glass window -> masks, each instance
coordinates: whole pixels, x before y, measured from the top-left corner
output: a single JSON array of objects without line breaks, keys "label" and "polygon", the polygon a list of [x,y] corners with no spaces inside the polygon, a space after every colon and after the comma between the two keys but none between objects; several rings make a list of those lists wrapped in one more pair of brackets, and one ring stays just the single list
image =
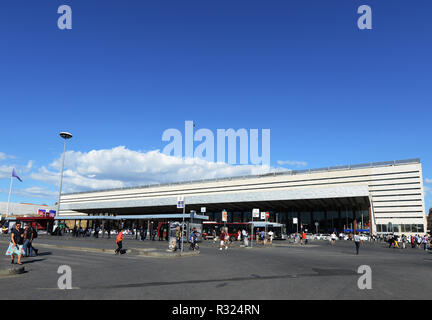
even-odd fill
[{"label": "glass window", "polygon": [[328,211],[327,212],[327,228],[329,232],[333,232],[338,226],[338,211],[330,210]]},{"label": "glass window", "polygon": [[393,232],[399,232],[399,225],[397,224],[393,224]]},{"label": "glass window", "polygon": [[419,232],[423,233],[424,231],[424,225],[423,224],[419,224],[418,227],[418,232]]},{"label": "glass window", "polygon": [[377,230],[377,232],[382,232],[382,225],[381,224],[377,224],[376,226]]},{"label": "glass window", "polygon": [[404,232],[411,232],[411,225],[409,224],[404,224]]},{"label": "glass window", "polygon": [[302,226],[307,229],[307,228],[311,226],[311,213],[309,212],[301,212],[300,217],[300,223],[304,225]]},{"label": "glass window", "polygon": [[351,210],[345,210],[343,211],[342,212],[342,216],[344,220],[345,228],[348,229],[353,229],[353,219],[354,221],[353,211]]},{"label": "glass window", "polygon": [[418,224],[411,224],[411,229],[412,231],[410,232],[418,232],[417,225]]},{"label": "glass window", "polygon": [[386,224],[382,224],[382,232],[387,232],[387,225]]}]

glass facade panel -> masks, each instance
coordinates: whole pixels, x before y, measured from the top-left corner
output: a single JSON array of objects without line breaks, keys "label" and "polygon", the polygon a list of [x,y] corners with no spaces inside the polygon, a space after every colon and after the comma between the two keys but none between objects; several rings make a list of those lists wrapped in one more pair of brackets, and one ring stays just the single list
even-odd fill
[{"label": "glass facade panel", "polygon": [[412,231],[410,232],[418,232],[417,224],[412,224],[411,227]]},{"label": "glass facade panel", "polygon": [[424,231],[424,225],[423,224],[419,224],[418,227],[418,232],[423,233]]},{"label": "glass facade panel", "polygon": [[381,224],[377,224],[376,226],[377,230],[377,232],[382,232],[382,225]]},{"label": "glass facade panel", "polygon": [[329,210],[328,212],[327,210],[327,232],[331,233],[331,232],[335,231],[336,233],[338,228],[339,216],[338,211],[333,210]]},{"label": "glass facade panel", "polygon": [[222,222],[222,213],[220,212],[215,212],[214,215],[214,221],[218,222]]},{"label": "glass facade panel", "polygon": [[[311,212],[309,211],[305,212],[305,211],[300,213],[300,222],[303,226],[303,230],[308,231],[306,232],[311,232],[313,229],[311,225]],[[300,231],[300,228],[299,229]]]},{"label": "glass facade panel", "polygon": [[[313,214],[313,220],[312,227],[311,231],[320,233],[324,233],[326,228],[326,226],[325,213],[322,211],[314,211]],[[316,227],[315,223],[318,223],[318,227]]]},{"label": "glass facade panel", "polygon": [[357,222],[357,225],[358,229],[369,229],[369,211],[367,210],[356,210],[356,214],[355,214]]},{"label": "glass facade panel", "polygon": [[232,215],[233,217],[232,222],[242,222],[242,213],[240,212],[233,212]]},{"label": "glass facade panel", "polygon": [[353,229],[353,219],[354,221],[353,211],[351,210],[342,210],[342,216],[344,223],[345,229]]},{"label": "glass facade panel", "polygon": [[411,232],[412,229],[410,224],[404,224],[404,232]]},{"label": "glass facade panel", "polygon": [[397,224],[393,224],[393,232],[399,232],[399,225]]}]

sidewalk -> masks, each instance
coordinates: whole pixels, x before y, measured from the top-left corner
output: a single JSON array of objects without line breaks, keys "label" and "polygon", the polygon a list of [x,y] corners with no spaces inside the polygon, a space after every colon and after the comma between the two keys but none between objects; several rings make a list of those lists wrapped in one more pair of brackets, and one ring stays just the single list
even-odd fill
[{"label": "sidewalk", "polygon": [[[33,243],[35,248],[40,249],[41,254],[44,250],[42,249],[57,249],[79,251],[93,253],[102,253],[114,255],[114,252],[117,247],[115,241],[115,237],[107,238],[94,238],[90,237],[82,238],[78,238],[67,236],[57,237],[59,236],[40,235]],[[180,251],[174,252],[168,251],[168,241],[153,241],[149,240],[143,241],[137,240],[130,238],[126,238],[123,242],[123,248],[126,249],[126,254],[131,255],[147,257],[157,257],[161,258],[182,257],[199,255],[199,251],[193,251],[185,250],[182,254]],[[9,242],[9,236],[5,235],[0,235],[0,245],[7,246]],[[185,243],[185,248],[186,250],[187,243]]]}]

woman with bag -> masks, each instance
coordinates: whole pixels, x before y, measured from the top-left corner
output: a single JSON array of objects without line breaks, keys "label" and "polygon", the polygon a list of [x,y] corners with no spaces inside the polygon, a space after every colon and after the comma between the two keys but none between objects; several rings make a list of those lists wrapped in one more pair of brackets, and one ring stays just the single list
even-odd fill
[{"label": "woman with bag", "polygon": [[11,264],[15,263],[14,262],[14,255],[18,255],[18,265],[22,265],[21,259],[23,254],[24,231],[21,227],[21,222],[17,221],[15,226],[16,227],[11,230],[11,241],[6,253],[6,255],[10,255],[11,257]]}]

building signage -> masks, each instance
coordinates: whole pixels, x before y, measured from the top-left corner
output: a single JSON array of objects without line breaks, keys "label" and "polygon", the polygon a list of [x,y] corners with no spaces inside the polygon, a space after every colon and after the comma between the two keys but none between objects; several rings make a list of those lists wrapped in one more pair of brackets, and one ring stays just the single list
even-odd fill
[{"label": "building signage", "polygon": [[227,222],[227,212],[228,211],[224,210],[222,212],[222,220],[223,222]]}]

